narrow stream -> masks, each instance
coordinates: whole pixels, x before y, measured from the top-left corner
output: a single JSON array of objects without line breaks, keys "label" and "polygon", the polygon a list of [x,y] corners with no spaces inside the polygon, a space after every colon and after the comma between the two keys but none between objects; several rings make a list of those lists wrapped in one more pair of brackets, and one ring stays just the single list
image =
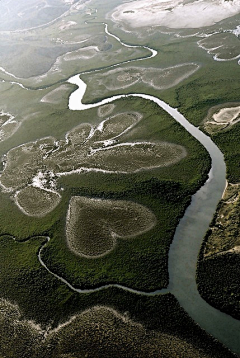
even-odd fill
[{"label": "narrow stream", "polygon": [[[146,295],[153,295],[171,292],[177,298],[181,305],[188,313],[202,328],[215,337],[224,344],[231,350],[240,356],[240,321],[236,320],[212,307],[204,301],[198,293],[195,278],[198,254],[205,234],[208,228],[216,209],[217,204],[221,198],[226,184],[226,170],[223,156],[221,152],[211,139],[187,121],[188,120],[175,109],[157,98],[149,95],[143,94],[118,95],[105,99],[98,103],[90,104],[83,104],[82,100],[86,90],[87,86],[80,77],[80,75],[75,75],[69,79],[69,82],[78,86],[78,89],[71,94],[69,98],[69,110],[84,110],[100,106],[114,101],[121,98],[133,96],[143,98],[155,102],[166,111],[205,147],[212,159],[212,167],[207,181],[192,198],[192,202],[187,209],[176,230],[169,254],[169,275],[170,277],[168,289],[147,293],[118,285],[107,285],[97,289],[87,290],[80,290],[75,288],[63,278],[51,272],[41,259],[41,253],[45,245],[41,249],[39,253],[39,258],[40,262],[48,271],[75,291],[80,293],[91,292],[107,288],[113,286],[136,293]],[[123,45],[129,47],[136,47],[123,44],[120,39],[108,32],[107,26],[105,26],[106,33],[116,39]],[[156,55],[156,51],[149,49],[152,53],[152,57]]]}]

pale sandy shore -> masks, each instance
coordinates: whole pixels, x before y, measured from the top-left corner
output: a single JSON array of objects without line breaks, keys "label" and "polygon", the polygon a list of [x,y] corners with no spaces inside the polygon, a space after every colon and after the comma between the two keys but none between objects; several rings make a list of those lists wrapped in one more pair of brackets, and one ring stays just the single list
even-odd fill
[{"label": "pale sandy shore", "polygon": [[220,109],[220,111],[216,113],[212,116],[215,122],[223,122],[230,123],[237,119],[237,118],[240,114],[240,106],[236,107],[228,108],[224,108]]},{"label": "pale sandy shore", "polygon": [[133,28],[138,28],[146,26],[163,26],[171,28],[197,28],[214,25],[215,23],[240,13],[240,1],[238,0],[227,1],[221,0],[201,0],[189,2],[182,0],[140,0],[127,3],[125,3],[119,6],[112,12],[111,17],[114,22],[125,24]]}]

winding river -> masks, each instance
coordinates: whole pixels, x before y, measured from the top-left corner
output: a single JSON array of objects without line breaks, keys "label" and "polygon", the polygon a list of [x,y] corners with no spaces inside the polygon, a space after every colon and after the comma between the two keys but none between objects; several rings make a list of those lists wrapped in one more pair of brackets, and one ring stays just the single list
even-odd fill
[{"label": "winding river", "polygon": [[[204,329],[218,339],[234,352],[240,354],[240,321],[236,320],[212,307],[202,299],[198,292],[195,277],[198,254],[205,234],[209,226],[216,209],[218,203],[222,196],[226,183],[226,170],[223,155],[211,139],[197,128],[188,122],[186,118],[175,109],[157,98],[149,95],[143,94],[118,95],[105,99],[98,103],[90,104],[83,104],[82,99],[86,90],[86,85],[81,79],[78,74],[69,79],[69,82],[78,86],[78,89],[72,93],[69,99],[69,108],[72,110],[83,110],[103,105],[125,97],[140,97],[154,102],[166,111],[203,145],[210,154],[212,161],[212,167],[209,174],[209,178],[193,197],[190,205],[187,209],[176,230],[169,254],[169,285],[167,290],[161,290],[149,293],[134,290],[118,285],[114,285],[123,289],[140,294],[151,295],[169,292],[175,295],[181,305],[195,321]],[[109,287],[104,285],[101,289]],[[78,292],[84,292],[79,289]]]},{"label": "winding river", "polygon": [[[78,89],[71,94],[69,98],[69,110],[84,110],[112,102],[120,98],[133,96],[143,98],[154,102],[166,111],[205,147],[212,159],[212,167],[207,181],[193,197],[190,205],[187,209],[176,230],[169,254],[169,285],[167,289],[147,293],[118,285],[107,285],[97,289],[87,290],[76,289],[68,282],[63,278],[54,273],[46,266],[41,257],[42,251],[47,243],[43,246],[39,252],[39,258],[40,262],[50,273],[70,287],[71,289],[80,293],[97,291],[112,286],[118,287],[138,294],[151,295],[162,294],[166,292],[171,292],[177,298],[181,305],[188,313],[202,328],[215,337],[224,344],[231,350],[240,356],[240,321],[237,320],[215,309],[205,302],[198,293],[195,279],[197,259],[200,248],[205,234],[211,221],[217,205],[222,196],[226,183],[226,170],[223,156],[221,152],[211,139],[191,124],[177,110],[155,97],[145,94],[118,95],[105,99],[98,103],[90,104],[83,104],[82,100],[87,87],[78,74],[69,79],[69,82],[78,86]],[[105,25],[106,34],[115,38],[124,46],[131,47],[142,47],[126,45],[120,41],[120,39],[110,33]],[[152,54],[149,58],[157,55],[155,50],[149,49]],[[132,60],[125,62],[139,61],[137,60]]]}]

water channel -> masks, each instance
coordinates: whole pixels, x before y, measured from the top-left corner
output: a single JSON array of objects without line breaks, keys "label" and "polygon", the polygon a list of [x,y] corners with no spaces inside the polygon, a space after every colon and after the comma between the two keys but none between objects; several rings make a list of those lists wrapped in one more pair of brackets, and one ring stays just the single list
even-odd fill
[{"label": "water channel", "polygon": [[[177,109],[173,108],[156,97],[144,94],[117,95],[103,100],[98,103],[90,104],[83,104],[82,100],[86,90],[87,86],[79,75],[75,75],[67,81],[78,86],[78,89],[73,92],[69,98],[69,109],[82,111],[91,108],[97,107],[114,101],[121,98],[133,96],[153,101],[166,111],[205,147],[212,159],[212,167],[207,181],[192,198],[191,204],[187,209],[176,230],[172,244],[170,248],[168,265],[169,275],[169,285],[167,289],[159,290],[148,293],[131,289],[120,285],[106,285],[96,289],[86,290],[76,289],[68,282],[63,278],[54,273],[46,266],[41,257],[41,253],[47,243],[43,246],[39,252],[39,261],[50,273],[63,282],[70,288],[76,292],[83,293],[98,291],[113,286],[135,293],[145,295],[155,295],[170,292],[175,295],[181,305],[195,321],[206,331],[211,334],[231,350],[240,356],[240,322],[214,308],[204,301],[198,293],[195,279],[198,254],[205,234],[208,228],[216,209],[218,203],[222,196],[226,183],[226,171],[224,159],[221,152],[211,139],[187,121],[185,117],[179,113]],[[140,46],[133,46],[124,44],[118,37],[109,33],[105,24],[105,33],[113,37],[124,46],[131,47],[142,47]],[[148,48],[151,52],[150,58],[156,56],[156,51]],[[124,63],[143,60],[144,59],[125,61]],[[110,68],[120,65],[118,64],[107,67]],[[96,70],[86,72],[88,73],[97,71]]]},{"label": "water channel", "polygon": [[[75,75],[69,79],[69,82],[78,86],[78,89],[71,94],[69,98],[69,110],[84,110],[106,104],[121,98],[133,96],[143,98],[155,102],[172,116],[177,121],[206,148],[212,159],[212,167],[207,181],[192,198],[191,203],[177,227],[169,253],[168,267],[169,273],[169,285],[167,289],[159,290],[148,293],[131,289],[120,285],[106,285],[96,289],[84,290],[74,288],[68,281],[54,273],[48,268],[41,258],[41,254],[50,239],[43,245],[39,252],[38,258],[43,267],[50,273],[67,285],[71,289],[77,292],[82,293],[92,292],[108,288],[114,286],[135,293],[143,295],[155,295],[170,292],[175,295],[181,305],[192,318],[206,331],[215,337],[240,357],[240,322],[214,308],[204,301],[198,293],[195,279],[197,259],[202,242],[216,209],[217,204],[221,198],[226,184],[226,170],[223,156],[221,152],[211,139],[191,124],[178,111],[156,97],[145,94],[118,95],[105,99],[98,103],[90,104],[83,104],[82,100],[86,90],[87,86],[80,77],[80,75]],[[145,46],[136,46],[124,44],[118,37],[110,33],[105,23],[105,31],[107,35],[112,37],[124,46],[133,48],[140,47],[147,49],[151,52],[150,56],[136,60],[124,61],[122,64],[133,62],[142,61],[156,56],[158,52]],[[119,63],[108,67],[108,69],[119,65]],[[94,70],[85,73],[96,72]]]},{"label": "water channel", "polygon": [[[197,128],[188,122],[186,118],[175,109],[157,98],[149,95],[143,94],[118,95],[105,99],[98,103],[90,104],[83,104],[82,99],[87,87],[78,74],[69,79],[69,82],[78,86],[78,89],[72,93],[69,99],[69,108],[72,110],[83,110],[103,105],[114,101],[121,98],[133,96],[142,98],[153,101],[166,111],[205,147],[210,155],[212,160],[212,167],[207,181],[193,197],[190,205],[187,209],[176,230],[173,242],[170,248],[168,267],[170,279],[168,289],[156,291],[148,294],[153,295],[168,292],[173,293],[183,307],[194,320],[204,329],[218,339],[233,351],[240,355],[240,321],[236,320],[212,307],[202,299],[198,292],[195,278],[197,259],[200,248],[205,234],[209,226],[216,209],[218,203],[222,196],[226,183],[226,170],[223,155],[211,139]],[[129,289],[122,286],[114,285],[142,295],[146,293]]]}]

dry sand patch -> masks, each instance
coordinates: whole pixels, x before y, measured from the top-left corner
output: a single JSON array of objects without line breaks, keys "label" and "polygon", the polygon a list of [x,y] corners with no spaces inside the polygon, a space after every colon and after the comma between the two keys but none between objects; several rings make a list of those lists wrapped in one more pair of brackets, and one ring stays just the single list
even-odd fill
[{"label": "dry sand patch", "polygon": [[239,117],[240,113],[240,106],[236,107],[228,108],[223,108],[217,113],[216,113],[212,116],[215,122],[224,123],[224,122],[228,123],[232,123],[233,122]]},{"label": "dry sand patch", "polygon": [[204,127],[209,133],[213,133],[229,128],[240,121],[240,106],[234,105],[236,106],[229,107],[230,104],[226,104],[224,105],[216,106],[212,107],[209,111],[208,115],[204,122]]},{"label": "dry sand patch", "polygon": [[76,24],[77,26],[77,22],[73,21],[67,21],[67,22],[64,20],[62,20],[62,23],[59,27],[60,30],[66,30],[70,28],[75,26]]},{"label": "dry sand patch", "polygon": [[212,1],[208,0],[195,1],[173,0],[141,0],[139,1],[133,1],[129,3],[125,3],[117,7],[110,15],[113,21],[133,28],[138,28],[148,26],[162,26],[172,28],[197,28],[214,25],[217,22],[240,13],[240,4],[238,0],[227,1],[221,0],[216,0]]}]

